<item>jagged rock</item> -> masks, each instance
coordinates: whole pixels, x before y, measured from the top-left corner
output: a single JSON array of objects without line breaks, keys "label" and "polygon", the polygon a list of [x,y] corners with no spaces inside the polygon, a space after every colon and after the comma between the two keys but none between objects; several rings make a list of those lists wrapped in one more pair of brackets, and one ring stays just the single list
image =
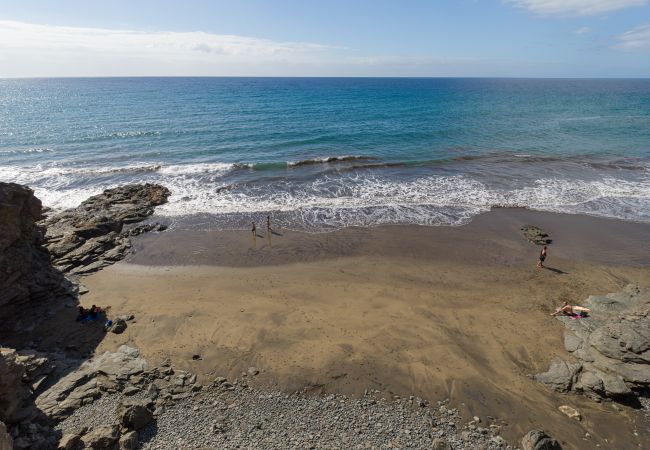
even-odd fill
[{"label": "jagged rock", "polygon": [[575,320],[569,317],[557,317],[566,327],[564,341],[566,350],[574,355],[579,361],[576,365],[568,364],[557,360],[553,361],[549,372],[535,376],[536,379],[561,392],[574,391],[599,400],[604,397],[615,399],[630,395],[635,391],[650,389],[650,288],[641,288],[635,285],[630,285],[619,292],[602,296],[590,296],[583,305],[591,310],[589,317]]},{"label": "jagged rock", "polygon": [[522,439],[521,444],[522,450],[563,450],[559,443],[548,435],[542,430],[530,430]]},{"label": "jagged rock", "polygon": [[521,229],[525,238],[529,241],[534,243],[538,245],[544,245],[551,244],[552,240],[547,233],[543,232],[540,228],[532,225],[524,225]]},{"label": "jagged rock", "polygon": [[114,322],[112,326],[110,327],[109,331],[116,334],[120,334],[126,330],[127,326],[126,321],[118,318]]},{"label": "jagged rock", "polygon": [[0,450],[13,450],[13,440],[11,436],[7,431],[5,424],[0,420]]},{"label": "jagged rock", "polygon": [[41,311],[46,310],[51,313],[62,307],[69,294],[67,287],[69,283],[60,272],[52,268],[47,251],[42,246],[43,232],[36,222],[41,219],[41,202],[33,194],[31,189],[17,184],[0,182],[0,342],[7,344],[16,341],[21,334],[28,333],[35,328],[38,323],[47,317]]},{"label": "jagged rock", "polygon": [[142,185],[128,185],[106,190],[101,194],[89,198],[77,207],[54,215],[46,219],[42,224],[48,228],[45,235],[48,249],[52,256],[52,262],[64,272],[74,274],[87,274],[123,258],[131,246],[129,237],[151,230],[163,230],[164,226],[157,224],[142,225],[123,232],[124,225],[144,220],[154,212],[154,207],[165,203],[170,193],[168,189],[159,185],[146,184]]},{"label": "jagged rock", "polygon": [[119,428],[116,424],[111,426],[105,426],[96,428],[83,436],[82,440],[85,446],[94,449],[114,449],[120,437]]},{"label": "jagged rock", "polygon": [[147,362],[140,358],[138,350],[124,345],[115,352],[107,352],[82,364],[79,368],[62,378],[54,385],[37,397],[36,404],[41,411],[51,418],[59,420],[64,418],[70,413],[81,406],[85,398],[98,398],[101,394],[100,385],[96,379],[100,376],[107,378],[110,383],[119,380],[126,380],[131,376],[141,373],[147,369]]},{"label": "jagged rock", "polygon": [[77,450],[83,448],[83,443],[80,434],[64,434],[60,440],[57,449],[60,450]]},{"label": "jagged rock", "polygon": [[117,412],[118,419],[121,425],[127,429],[132,430],[138,430],[149,424],[153,419],[153,413],[150,407],[150,401],[133,399],[125,399],[120,405]]},{"label": "jagged rock", "polygon": [[158,232],[166,230],[168,227],[159,223],[152,223],[150,224],[146,224],[138,225],[127,230],[122,232],[122,236],[136,236],[146,232]]},{"label": "jagged rock", "polygon": [[25,366],[19,362],[19,356],[15,350],[6,348],[0,348],[0,421],[10,424],[18,423],[27,420],[32,416],[34,412],[30,405],[31,392],[27,384],[23,383],[23,378],[25,375]]},{"label": "jagged rock", "polygon": [[563,414],[564,414],[573,419],[580,421],[582,420],[582,416],[581,415],[576,409],[567,405],[563,405],[558,408]]},{"label": "jagged rock", "polygon": [[580,364],[569,364],[559,358],[554,358],[551,362],[551,366],[547,372],[533,376],[536,380],[546,385],[559,392],[566,392],[570,391],[576,381],[582,367]]},{"label": "jagged rock", "polygon": [[138,435],[137,431],[130,431],[121,436],[119,443],[119,450],[135,450],[138,446]]}]

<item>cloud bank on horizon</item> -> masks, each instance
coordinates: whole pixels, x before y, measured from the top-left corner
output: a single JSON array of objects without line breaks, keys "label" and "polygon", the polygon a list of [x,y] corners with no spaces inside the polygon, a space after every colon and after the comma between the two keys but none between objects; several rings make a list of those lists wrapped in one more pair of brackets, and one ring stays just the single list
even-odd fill
[{"label": "cloud bank on horizon", "polygon": [[[471,43],[477,36],[467,36],[466,48],[457,49],[454,57],[430,51],[403,49],[399,51],[380,53],[328,43],[271,39],[231,34],[220,34],[203,31],[156,31],[126,28],[64,26],[0,19],[0,77],[84,76],[402,76],[609,76],[618,72],[589,73],[573,68],[574,72],[567,71],[565,66],[575,62],[565,55],[565,63],[556,55],[557,43],[547,45],[546,51],[550,53],[546,60],[525,59],[528,51],[520,36],[512,34],[511,45],[520,47],[520,55],[498,55],[499,46],[490,46],[497,49],[497,55],[484,56]],[[496,0],[494,4],[503,9],[528,10],[532,15],[520,13],[518,20],[530,20],[533,24],[571,22],[564,32],[563,40],[575,39],[574,46],[589,45],[608,57],[621,58],[638,73],[650,76],[650,64],[638,64],[628,55],[650,51],[650,21],[621,29],[616,33],[600,34],[598,20],[602,22],[603,15],[625,9],[646,6],[649,0]],[[596,59],[605,67],[605,59],[600,55]],[[592,23],[584,24],[582,18],[592,18]],[[548,67],[557,72],[540,72]]]}]

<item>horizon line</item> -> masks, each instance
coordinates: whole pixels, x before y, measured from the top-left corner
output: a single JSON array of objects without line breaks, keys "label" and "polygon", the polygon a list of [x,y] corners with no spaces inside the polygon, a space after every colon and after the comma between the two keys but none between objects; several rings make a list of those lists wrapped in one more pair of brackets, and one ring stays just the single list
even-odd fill
[{"label": "horizon line", "polygon": [[35,80],[58,79],[120,79],[137,78],[141,79],[154,78],[225,78],[231,79],[242,78],[269,79],[273,78],[294,79],[514,79],[545,80],[650,80],[650,75],[641,77],[637,76],[618,76],[614,77],[600,76],[326,76],[303,76],[275,75],[95,75],[91,76],[20,76],[16,77],[8,76],[0,76],[0,80]]}]

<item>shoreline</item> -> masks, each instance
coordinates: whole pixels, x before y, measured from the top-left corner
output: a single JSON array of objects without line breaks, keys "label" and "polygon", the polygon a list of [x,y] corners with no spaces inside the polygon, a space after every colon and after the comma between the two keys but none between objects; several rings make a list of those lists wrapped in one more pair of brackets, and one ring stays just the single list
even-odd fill
[{"label": "shoreline", "polygon": [[[578,304],[589,295],[613,292],[625,283],[649,280],[647,241],[643,241],[650,227],[628,222],[518,210],[495,210],[462,227],[391,227],[344,230],[325,235],[278,231],[270,245],[253,246],[250,231],[167,232],[140,236],[133,240],[134,253],[125,260],[81,280],[91,291],[82,297],[82,303],[111,306],[111,314],[135,314],[137,321],[121,335],[108,334],[96,351],[113,350],[123,344],[135,345],[154,364],[168,358],[177,366],[189,368],[204,381],[215,375],[236,378],[251,365],[263,370],[254,383],[287,392],[306,389],[313,394],[335,393],[360,397],[366,389],[377,389],[390,396],[416,395],[434,402],[448,398],[464,417],[493,415],[507,421],[503,436],[513,442],[534,426],[540,426],[572,448],[579,448],[585,431],[603,445],[632,448],[650,436],[640,414],[630,408],[612,409],[612,404],[597,404],[585,398],[555,394],[527,376],[545,371],[553,356],[565,356],[561,325],[547,316],[562,299]],[[541,226],[554,239],[547,262],[553,270],[535,270],[539,247],[525,241],[518,229],[524,222]],[[574,405],[587,419],[582,422],[570,421],[556,408],[564,404]]]}]

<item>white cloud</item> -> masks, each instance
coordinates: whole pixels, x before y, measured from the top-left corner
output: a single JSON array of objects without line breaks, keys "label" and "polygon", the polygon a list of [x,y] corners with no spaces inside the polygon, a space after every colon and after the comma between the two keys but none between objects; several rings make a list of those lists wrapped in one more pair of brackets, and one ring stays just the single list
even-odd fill
[{"label": "white cloud", "polygon": [[526,9],[536,14],[547,16],[558,16],[562,17],[581,16],[591,16],[635,6],[641,6],[646,4],[648,0],[503,0],[505,3],[512,4],[517,7]]},{"label": "white cloud", "polygon": [[295,64],[314,60],[342,49],[335,47],[305,42],[284,42],[234,35],[221,35],[203,32],[154,32],[41,25],[14,21],[0,21],[0,76],[97,75],[195,74],[203,74],[215,72],[227,74],[247,66],[253,73],[255,68],[271,62],[278,64]]},{"label": "white cloud", "polygon": [[626,32],[617,37],[618,44],[615,45],[616,48],[627,51],[650,50],[650,24],[644,24]]},{"label": "white cloud", "polygon": [[572,33],[579,35],[585,34],[591,32],[591,28],[587,27],[582,27],[577,29]]}]

